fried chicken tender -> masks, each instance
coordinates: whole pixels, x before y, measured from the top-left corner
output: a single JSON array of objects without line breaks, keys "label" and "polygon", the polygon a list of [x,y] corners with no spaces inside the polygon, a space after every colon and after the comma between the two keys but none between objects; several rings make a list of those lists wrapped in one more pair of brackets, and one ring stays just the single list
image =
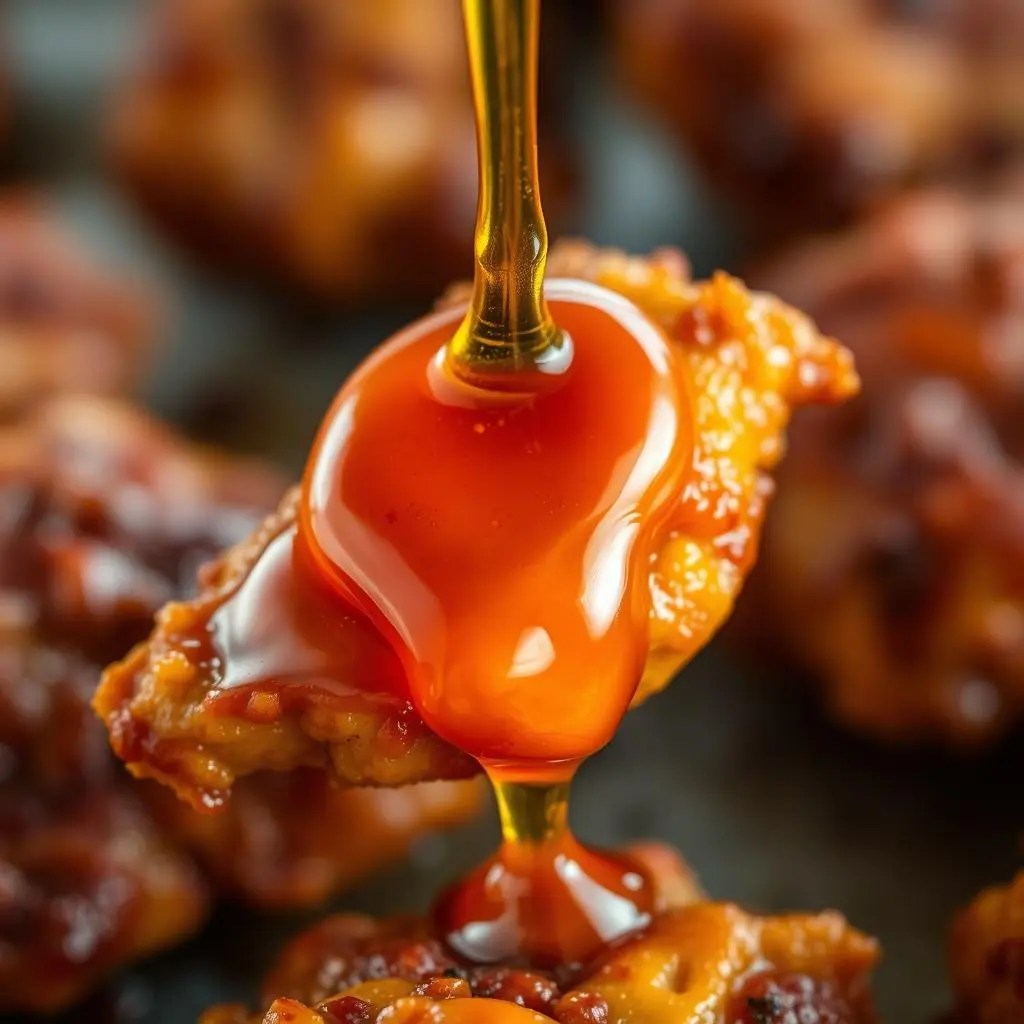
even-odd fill
[{"label": "fried chicken tender", "polygon": [[77,999],[112,970],[192,934],[207,916],[212,895],[223,892],[265,905],[312,903],[400,853],[425,829],[457,821],[475,809],[478,794],[443,786],[377,794],[332,790],[321,777],[261,775],[244,781],[228,814],[202,819],[153,783],[136,783],[111,755],[103,726],[89,706],[103,664],[146,635],[160,604],[187,591],[198,563],[253,528],[283,489],[278,477],[263,466],[196,451],[135,410],[107,400],[68,397],[41,404],[32,417],[0,431],[0,833],[0,1010],[55,1011]]},{"label": "fried chicken tender", "polygon": [[[212,262],[279,280],[320,297],[348,300],[408,293],[429,295],[469,268],[476,197],[474,122],[460,8],[447,0],[161,0],[155,9],[151,44],[121,91],[111,121],[113,161],[129,191],[173,235]],[[568,180],[553,138],[544,184],[553,212]]]},{"label": "fried chicken tender", "polygon": [[[217,618],[233,599],[245,603],[247,581],[286,562],[296,531],[297,493],[292,493],[263,528],[205,571],[198,599],[165,607],[151,640],[107,672],[96,699],[96,708],[108,724],[114,748],[136,774],[160,779],[198,806],[220,804],[236,777],[263,768],[286,770],[299,766],[328,766],[340,779],[357,784],[397,785],[425,778],[459,777],[476,771],[476,764],[434,736],[419,718],[405,694],[398,658],[367,620],[353,615],[330,624],[332,645],[342,645],[347,657],[341,668],[296,667],[284,688],[273,678],[247,686],[220,686],[230,670],[216,632],[230,636],[230,624]],[[838,401],[854,391],[858,383],[849,355],[836,342],[822,337],[808,319],[769,296],[753,294],[724,273],[706,282],[692,283],[683,258],[672,252],[638,260],[579,242],[555,247],[549,263],[549,275],[583,277],[626,295],[648,313],[687,354],[696,420],[693,473],[673,519],[671,534],[651,568],[651,651],[636,701],[660,689],[721,625],[756,557],[758,534],[771,487],[768,473],[782,454],[784,431],[792,408],[805,403]],[[303,595],[289,590],[265,616],[265,629],[280,633],[280,647],[316,618]],[[444,305],[464,301],[464,286],[445,296]]]},{"label": "fried chicken tender", "polygon": [[215,1008],[201,1017],[201,1024],[274,1024],[287,1020],[303,1024],[371,1024],[398,1021],[478,1024],[550,1024],[624,1024],[639,1020],[652,1024],[781,1024],[804,1019],[822,1024],[875,1024],[868,978],[879,957],[877,943],[849,927],[838,913],[756,918],[733,905],[702,902],[694,882],[676,856],[662,847],[631,851],[642,859],[651,853],[654,881],[668,896],[669,908],[642,931],[611,946],[590,964],[545,971],[503,965],[473,966],[460,962],[432,932],[428,921],[410,917],[379,921],[357,915],[339,915],[325,920],[287,946],[263,984],[264,1013],[252,1017],[240,1006]]},{"label": "fried chicken tender", "polygon": [[957,174],[992,170],[1010,154],[1024,152],[1024,10],[1018,0],[950,0],[944,3],[880,3],[875,0],[831,0],[827,3],[782,0],[616,0],[616,31],[625,78],[641,100],[664,119],[713,186],[744,209],[745,223],[770,236],[793,235],[801,229],[836,226],[912,184]]},{"label": "fried chicken tender", "polygon": [[140,287],[95,266],[60,227],[41,199],[22,193],[6,193],[0,200],[0,422],[15,417],[43,398],[61,392],[121,394],[137,382],[154,339],[155,319],[153,302]]},{"label": "fried chicken tender", "polygon": [[765,269],[762,282],[808,311],[852,347],[865,381],[863,394],[843,410],[812,413],[796,426],[766,533],[761,563],[748,597],[759,640],[772,636],[784,654],[819,678],[832,710],[845,722],[888,739],[937,741],[965,747],[989,743],[1019,722],[1024,711],[1024,551],[1020,540],[1024,509],[1024,437],[1019,424],[1024,388],[1024,181],[1023,175],[979,196],[944,190],[915,192],[844,234],[806,243]]},{"label": "fried chicken tender", "polygon": [[1024,874],[1019,874],[1009,885],[993,887],[984,891],[966,908],[959,913],[953,923],[950,939],[950,967],[956,1010],[952,1019],[965,1024],[1016,1024],[1024,1018],[1024,881]]}]

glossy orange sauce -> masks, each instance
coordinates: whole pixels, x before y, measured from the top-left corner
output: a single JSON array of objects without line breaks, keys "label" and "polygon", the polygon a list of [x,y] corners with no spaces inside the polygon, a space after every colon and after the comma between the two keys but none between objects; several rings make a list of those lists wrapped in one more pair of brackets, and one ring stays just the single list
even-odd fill
[{"label": "glossy orange sauce", "polygon": [[458,999],[437,1003],[430,1000],[412,998],[398,1001],[390,1010],[388,1020],[394,1024],[550,1024],[551,1018],[520,1006],[505,1001],[492,999]]},{"label": "glossy orange sauce", "polygon": [[611,292],[580,282],[553,282],[547,290],[557,322],[574,340],[575,354],[568,370],[531,394],[480,391],[456,381],[443,366],[444,346],[459,318],[448,313],[411,326],[378,351],[341,390],[315,444],[304,481],[301,532],[324,576],[389,637],[404,663],[411,698],[426,723],[442,737],[510,780],[570,775],[580,760],[608,742],[632,697],[647,653],[648,564],[666,517],[678,499],[692,452],[689,403],[668,341],[636,307]]},{"label": "glossy orange sauce", "polygon": [[455,379],[444,364],[445,347],[460,314],[441,314],[408,328],[377,352],[342,389],[319,434],[305,476],[299,535],[319,573],[335,587],[339,602],[357,608],[387,637],[403,664],[409,697],[430,729],[483,764],[499,791],[506,840],[499,854],[438,903],[437,921],[455,949],[469,959],[550,965],[587,959],[605,942],[646,922],[654,906],[646,877],[635,866],[588,851],[567,830],[564,805],[541,809],[553,786],[569,782],[579,762],[610,740],[638,685],[648,646],[649,594],[648,567],[681,492],[692,456],[691,407],[680,365],[661,331],[623,297],[584,282],[552,281],[546,291],[556,322],[572,338],[574,355],[565,371],[520,394],[480,390]]},{"label": "glossy orange sauce", "polygon": [[[494,784],[502,819],[503,843],[496,856],[441,897],[434,910],[435,923],[456,954],[469,961],[553,967],[586,961],[608,942],[647,923],[658,907],[650,881],[638,865],[582,847],[568,830],[568,787],[579,763],[610,740],[639,683],[648,648],[649,570],[692,463],[694,416],[682,366],[660,329],[624,297],[582,281],[542,281],[547,241],[536,189],[535,58],[538,0],[465,0],[475,82],[483,184],[477,234],[478,277],[469,313],[447,310],[408,327],[376,352],[342,388],[319,433],[304,478],[298,530],[280,535],[259,579],[250,578],[212,624],[226,666],[225,699],[262,675],[279,681],[271,700],[287,702],[289,666],[343,688],[348,660],[370,656],[339,647],[332,625],[342,616],[366,625],[383,692],[411,701],[428,728],[481,763]],[[288,649],[267,649],[256,628],[270,614],[290,626]]]},{"label": "glossy orange sauce", "polygon": [[503,842],[494,856],[450,888],[435,904],[432,916],[437,929],[456,953],[474,962],[524,965],[552,969],[588,961],[609,942],[645,926],[656,912],[663,909],[644,868],[626,856],[591,850],[578,842],[565,823],[568,784],[561,793],[537,787],[527,797],[554,798],[556,819],[542,835],[524,837],[506,800],[523,794],[498,782],[496,787],[502,812]]}]

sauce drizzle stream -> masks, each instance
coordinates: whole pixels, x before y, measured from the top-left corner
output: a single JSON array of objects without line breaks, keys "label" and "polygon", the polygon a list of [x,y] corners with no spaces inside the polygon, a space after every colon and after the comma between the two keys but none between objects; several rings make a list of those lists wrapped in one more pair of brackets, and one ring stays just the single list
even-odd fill
[{"label": "sauce drizzle stream", "polygon": [[411,325],[372,356],[342,388],[317,437],[305,475],[297,544],[310,557],[296,559],[291,571],[311,576],[302,589],[326,588],[340,607],[365,617],[398,655],[416,712],[441,738],[481,762],[496,788],[504,840],[496,856],[444,895],[435,908],[435,922],[454,950],[468,960],[553,966],[582,962],[615,937],[645,924],[657,909],[650,881],[635,864],[582,847],[568,828],[569,787],[578,763],[610,740],[638,685],[648,648],[649,568],[683,488],[692,459],[692,409],[682,366],[662,331],[623,296],[581,281],[543,281],[548,246],[538,191],[535,145],[536,65],[539,0],[464,0],[475,90],[482,183],[478,215],[474,295],[465,314],[448,310]]}]

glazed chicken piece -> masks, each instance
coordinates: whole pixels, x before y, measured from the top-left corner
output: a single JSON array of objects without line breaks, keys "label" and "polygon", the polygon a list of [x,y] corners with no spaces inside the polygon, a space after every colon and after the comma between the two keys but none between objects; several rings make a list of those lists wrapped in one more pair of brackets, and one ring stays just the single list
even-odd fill
[{"label": "glazed chicken piece", "polygon": [[422,830],[459,820],[475,808],[478,794],[442,786],[392,793],[347,793],[316,777],[264,775],[245,780],[229,813],[202,820],[153,784],[136,783],[111,756],[103,727],[89,706],[103,665],[146,635],[159,605],[188,591],[198,564],[254,527],[282,491],[281,481],[265,467],[195,450],[140,413],[105,399],[68,397],[41,404],[32,416],[0,430],[0,751],[0,1010],[54,1011],[74,1001],[114,969],[190,935],[208,915],[211,889],[269,905],[311,903],[401,853]]},{"label": "glazed chicken piece", "polygon": [[[319,627],[314,611],[316,595],[289,591],[276,597],[273,610],[248,607],[252,579],[288,564],[296,531],[297,493],[291,494],[261,529],[205,571],[198,599],[165,607],[151,640],[107,671],[95,705],[109,727],[115,750],[136,774],[160,779],[198,805],[221,803],[236,777],[263,768],[329,766],[340,779],[357,784],[396,785],[424,778],[457,777],[475,772],[476,764],[429,732],[410,704],[396,654],[368,621],[354,613]],[[782,454],[783,435],[792,407],[815,401],[838,401],[854,391],[857,381],[849,356],[838,344],[821,336],[808,319],[769,296],[753,295],[726,274],[695,284],[679,254],[664,252],[642,260],[576,243],[559,246],[551,254],[548,275],[587,278],[628,296],[657,321],[686,352],[694,397],[695,441],[692,479],[675,514],[671,535],[651,568],[651,649],[637,701],[662,688],[723,622],[755,558],[761,521],[772,488],[768,473]],[[242,673],[232,666],[233,616],[240,607],[266,624],[260,643],[275,642],[266,648],[290,650],[297,640],[329,627],[332,646],[344,648],[329,669],[315,661],[296,664],[287,679],[263,677],[247,662]],[[445,304],[464,302],[465,287],[448,294]]]},{"label": "glazed chicken piece", "polygon": [[864,393],[844,409],[810,414],[795,427],[747,606],[761,657],[768,637],[779,643],[781,653],[820,680],[831,708],[846,723],[889,739],[938,741],[967,747],[989,742],[1019,722],[1024,706],[1024,472],[1024,438],[1019,415],[1024,388],[1024,185],[1024,175],[980,196],[933,190],[908,196],[847,233],[802,245],[767,269],[760,281],[811,313],[826,330],[837,333],[853,350],[864,379]]},{"label": "glazed chicken piece", "polygon": [[472,966],[459,961],[431,932],[429,923],[416,917],[377,921],[354,914],[328,918],[289,945],[263,982],[264,1012],[251,1017],[242,1006],[219,1007],[205,1013],[200,1024],[270,1024],[288,1019],[299,1024],[370,1024],[398,1021],[413,1024],[621,1024],[641,1020],[648,1024],[785,1024],[808,1020],[820,1024],[875,1024],[868,978],[878,958],[877,943],[849,927],[838,913],[757,918],[730,904],[700,902],[700,895],[675,855],[661,846],[630,852],[646,862],[659,886],[668,893],[669,909],[642,931],[608,948],[593,963],[549,971],[527,970],[504,965]]},{"label": "glazed chicken piece", "polygon": [[907,3],[896,0],[831,0],[827,3],[785,0],[615,0],[616,30],[625,77],[639,98],[665,121],[713,186],[741,208],[747,225],[769,238],[796,235],[801,229],[837,226],[917,181],[994,169],[1010,154],[1024,149],[1024,8],[1017,0],[951,0],[945,3]]},{"label": "glazed chicken piece", "polygon": [[41,200],[25,193],[7,193],[0,201],[0,422],[16,416],[49,395],[63,392],[117,394],[130,389],[138,380],[154,340],[155,322],[152,300],[138,287],[109,271],[98,268],[59,225]]},{"label": "glazed chicken piece", "polygon": [[958,914],[951,929],[949,954],[951,978],[956,1010],[950,1019],[958,1024],[1015,1024],[1024,1018],[1024,958],[1024,874],[1020,874],[1009,885],[992,887],[979,894],[972,903]]},{"label": "glazed chicken piece", "polygon": [[[441,0],[169,0],[160,0],[153,17],[152,43],[122,90],[111,123],[113,158],[125,186],[168,232],[214,263],[272,278],[322,298],[351,300],[416,293],[427,297],[457,275],[469,272],[476,197],[474,124],[460,5]],[[568,181],[556,139],[546,152],[545,198],[554,211]]]}]

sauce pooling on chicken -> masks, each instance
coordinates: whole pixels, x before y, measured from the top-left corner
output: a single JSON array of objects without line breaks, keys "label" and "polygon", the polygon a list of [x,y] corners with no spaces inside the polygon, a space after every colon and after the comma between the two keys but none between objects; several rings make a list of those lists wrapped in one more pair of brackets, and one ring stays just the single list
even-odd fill
[{"label": "sauce pooling on chicken", "polygon": [[343,388],[316,444],[307,474],[300,533],[323,577],[390,638],[403,663],[411,699],[427,726],[483,763],[497,789],[506,841],[496,859],[443,899],[438,910],[456,951],[483,961],[574,962],[645,919],[651,909],[642,872],[581,848],[565,826],[568,783],[580,761],[610,740],[636,689],[648,650],[649,567],[668,514],[678,501],[692,453],[687,397],[668,342],[635,307],[612,293],[578,282],[551,282],[549,296],[557,322],[576,342],[571,366],[536,393],[486,392],[455,379],[444,365],[444,343],[454,324],[446,315],[414,327],[394,339]]},{"label": "sauce pooling on chicken", "polygon": [[474,295],[464,319],[447,312],[408,327],[373,356],[342,389],[320,432],[305,475],[299,537],[319,580],[331,583],[339,600],[372,621],[399,654],[414,708],[433,731],[483,764],[496,789],[505,839],[497,856],[439,900],[435,919],[455,951],[471,960],[563,965],[591,957],[604,943],[646,922],[655,908],[651,888],[639,867],[583,848],[567,828],[568,787],[578,763],[610,740],[638,685],[649,644],[649,568],[692,461],[692,414],[682,366],[660,328],[618,294],[578,281],[543,282],[547,240],[537,192],[534,129],[537,3],[465,3],[476,90],[482,179]]},{"label": "sauce pooling on chicken", "polygon": [[306,478],[301,531],[322,574],[390,638],[403,661],[412,698],[423,719],[439,735],[509,781],[569,776],[577,762],[607,742],[632,698],[647,652],[649,604],[648,564],[667,514],[678,499],[692,452],[685,385],[666,339],[636,308],[620,297],[583,282],[554,282],[548,290],[558,323],[578,341],[571,367],[543,390],[520,395],[484,391],[452,378],[442,362],[454,320],[446,315],[408,329],[385,347],[342,389],[315,445]]}]

